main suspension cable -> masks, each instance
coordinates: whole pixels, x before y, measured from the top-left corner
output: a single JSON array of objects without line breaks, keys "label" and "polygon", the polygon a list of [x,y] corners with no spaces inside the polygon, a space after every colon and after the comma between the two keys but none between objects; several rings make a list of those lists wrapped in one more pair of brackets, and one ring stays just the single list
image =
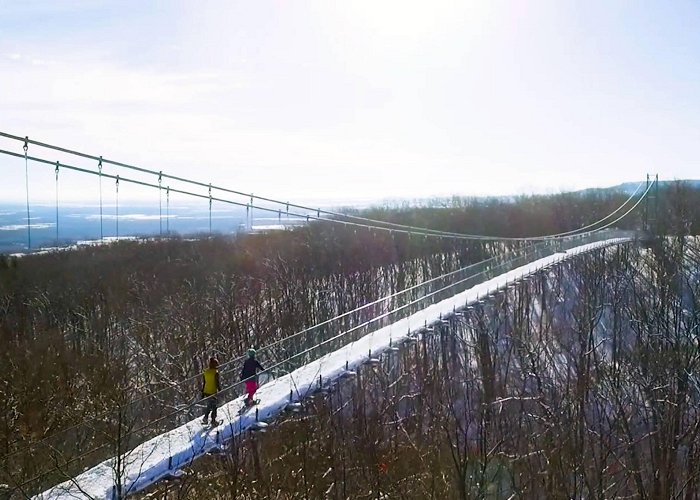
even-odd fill
[{"label": "main suspension cable", "polygon": [[[172,192],[207,200],[211,203],[214,201],[237,206],[269,212],[278,213],[277,209],[244,203],[217,197],[207,194],[202,194],[170,187],[170,191]],[[315,220],[328,223],[335,223],[350,226],[408,234],[410,231],[405,230],[391,229],[352,222],[325,218],[315,215],[289,212],[291,215],[301,220]],[[117,175],[102,173],[103,177],[116,179],[117,201],[116,211],[117,213],[117,234],[118,232],[118,223],[119,219],[118,208],[119,185],[120,181],[134,184],[155,189],[158,189],[158,185],[153,183],[138,180]],[[63,168],[92,175],[99,175],[99,172],[92,170],[63,163],[61,165]],[[423,233],[418,233],[427,236],[432,236],[452,239],[473,240],[475,238],[454,235],[450,236],[446,235]],[[28,159],[39,163],[54,165],[54,163],[48,160],[36,157],[29,156]],[[0,150],[0,154],[5,154],[16,157],[21,155],[10,151]],[[492,238],[478,238],[493,241],[498,241],[503,238]]]},{"label": "main suspension cable", "polygon": [[[533,237],[497,237],[478,235],[466,235],[458,233],[440,232],[430,229],[407,226],[413,229],[394,229],[343,220],[332,219],[321,217],[321,209],[316,209],[317,215],[296,213],[289,213],[300,219],[323,221],[327,223],[337,223],[349,226],[380,230],[391,233],[413,234],[458,240],[499,241],[539,241],[559,238],[563,233],[545,236]],[[171,191],[199,198],[208,199],[210,203],[216,201],[233,205],[270,212],[279,213],[277,209],[238,202],[222,198],[214,197],[210,194],[206,195],[178,189],[171,188]],[[119,180],[151,188],[158,189],[158,185],[138,180],[102,173],[103,176],[117,180],[117,238],[118,236],[118,188]],[[62,164],[64,168],[93,175],[100,175],[100,173],[85,168]],[[50,160],[27,156],[30,160],[46,164],[54,164]],[[5,154],[17,157],[22,156],[10,151],[0,150],[0,154]],[[598,228],[594,231],[580,232],[576,231],[579,236],[602,229]],[[264,199],[250,194],[251,198]],[[381,221],[372,221],[381,224],[386,224]],[[650,191],[646,190],[642,198]],[[211,226],[211,210],[210,212],[210,228]],[[205,186],[209,188],[210,184]]]},{"label": "main suspension cable", "polygon": [[[153,175],[165,177],[173,180],[198,186],[217,190],[228,193],[243,196],[249,196],[258,200],[281,205],[286,205],[299,209],[318,213],[315,219],[321,219],[321,214],[329,216],[369,223],[374,227],[378,225],[394,228],[397,232],[426,234],[435,236],[439,235],[456,239],[498,241],[516,241],[539,240],[554,238],[580,231],[581,228],[557,234],[526,237],[497,237],[441,231],[427,228],[372,219],[365,217],[295,204],[261,196],[257,196],[211,184],[184,178],[120,162],[103,159],[105,163]],[[46,148],[89,159],[97,160],[96,156],[37,141],[28,141],[35,145]],[[20,137],[0,131],[0,136],[18,140],[24,140]],[[592,227],[603,221],[597,221],[586,227]]]}]

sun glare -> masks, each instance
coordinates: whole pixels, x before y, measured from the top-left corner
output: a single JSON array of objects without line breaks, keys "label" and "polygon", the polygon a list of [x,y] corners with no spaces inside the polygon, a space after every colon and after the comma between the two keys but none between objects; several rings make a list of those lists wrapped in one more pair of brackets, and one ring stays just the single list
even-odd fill
[{"label": "sun glare", "polygon": [[368,31],[382,38],[391,38],[400,37],[406,41],[417,40],[430,36],[456,24],[464,25],[464,23],[482,14],[489,5],[485,2],[467,2],[444,1],[428,2],[391,0],[381,1],[362,0],[342,3],[342,17],[354,28],[360,31]]}]

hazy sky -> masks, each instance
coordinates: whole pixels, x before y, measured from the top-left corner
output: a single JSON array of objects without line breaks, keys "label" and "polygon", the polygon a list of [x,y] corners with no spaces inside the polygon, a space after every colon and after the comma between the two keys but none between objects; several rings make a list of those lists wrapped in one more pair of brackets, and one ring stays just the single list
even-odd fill
[{"label": "hazy sky", "polygon": [[[0,1],[0,130],[167,172],[284,199],[407,197],[458,194],[503,194],[610,185],[658,172],[662,178],[700,178],[700,1],[380,1],[117,1]],[[22,200],[24,195],[24,162],[0,156],[0,200]],[[97,198],[96,181],[61,173],[61,199]],[[32,165],[32,199],[54,198],[52,168]],[[0,139],[0,148],[21,152],[21,144]],[[67,161],[65,157],[31,147],[30,153]],[[95,166],[73,159],[74,165]]]}]

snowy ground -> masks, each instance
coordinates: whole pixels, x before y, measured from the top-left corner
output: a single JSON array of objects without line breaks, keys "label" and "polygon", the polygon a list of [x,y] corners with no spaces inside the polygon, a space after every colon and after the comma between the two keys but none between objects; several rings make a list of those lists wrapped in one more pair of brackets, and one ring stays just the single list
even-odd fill
[{"label": "snowy ground", "polygon": [[[629,238],[616,238],[581,246],[542,258],[503,274],[431,306],[393,324],[372,332],[364,337],[261,387],[256,395],[261,401],[256,408],[259,421],[271,419],[284,410],[291,401],[297,401],[318,388],[320,380],[325,387],[344,375],[347,369],[351,371],[368,361],[369,353],[375,358],[392,345],[399,343],[409,335],[417,333],[426,325],[431,325],[474,302],[479,298],[552,264],[582,253],[606,246],[628,242]],[[242,406],[242,399],[238,398],[222,406],[219,410],[220,425],[214,428],[204,427],[199,418],[143,443],[124,457],[125,468],[122,477],[122,491],[136,493],[166,476],[177,475],[180,469],[206,453],[221,447],[230,438],[256,426],[256,411],[252,408],[242,415],[238,414]],[[88,470],[71,480],[54,487],[35,497],[39,499],[76,498],[116,499],[114,463],[112,458]]]}]

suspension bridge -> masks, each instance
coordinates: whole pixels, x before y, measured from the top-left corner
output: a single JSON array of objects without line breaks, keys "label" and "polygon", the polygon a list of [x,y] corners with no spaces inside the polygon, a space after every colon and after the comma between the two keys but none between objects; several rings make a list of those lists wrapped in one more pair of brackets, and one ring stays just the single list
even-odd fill
[{"label": "suspension bridge", "polygon": [[[0,149],[0,155],[24,159],[27,196],[27,250],[32,250],[29,193],[29,163],[54,168],[56,187],[56,242],[60,237],[59,173],[64,169],[98,177],[100,187],[100,226],[103,239],[102,181],[114,181],[117,197],[120,184],[129,183],[159,191],[160,236],[163,232],[163,195],[166,202],[165,220],[168,221],[169,197],[173,192],[208,202],[210,232],[212,203],[220,203],[245,208],[247,218],[252,209],[310,222],[342,225],[433,238],[522,243],[519,247],[392,294],[295,333],[261,348],[261,355],[277,361],[266,369],[279,376],[259,389],[260,406],[241,415],[241,382],[223,388],[221,399],[230,401],[221,407],[222,421],[216,428],[204,429],[196,416],[200,403],[182,397],[200,376],[174,382],[172,386],[131,401],[116,413],[98,416],[40,440],[3,458],[4,464],[23,453],[50,453],[56,449],[56,443],[76,438],[76,448],[69,459],[45,469],[33,477],[10,485],[15,493],[43,498],[79,497],[94,498],[118,498],[141,490],[166,477],[177,477],[183,468],[205,454],[221,449],[233,437],[245,432],[262,429],[281,412],[294,409],[312,392],[327,390],[340,379],[352,377],[360,365],[378,363],[381,356],[389,356],[403,345],[444,328],[496,294],[533,274],[542,272],[564,260],[611,245],[629,244],[639,237],[639,233],[616,231],[613,226],[637,209],[645,201],[645,227],[650,223],[649,199],[654,200],[655,181],[647,179],[621,206],[601,219],[577,229],[555,234],[518,238],[507,238],[450,232],[389,222],[262,197],[195,180],[169,175],[160,170],[147,169],[1,132],[0,136],[18,142],[21,152]],[[97,422],[118,418],[152,404],[161,404],[165,410],[159,418],[123,429],[117,440],[91,449],[86,434],[99,432]],[[60,152],[93,163],[93,167],[58,162],[28,153],[33,147]],[[105,165],[146,175],[146,179],[102,171]],[[240,356],[221,365],[222,375],[234,373],[242,360]],[[42,492],[36,488],[52,482],[60,483]],[[115,207],[118,236],[119,203]],[[170,181],[177,182],[179,187],[171,187]]]}]

